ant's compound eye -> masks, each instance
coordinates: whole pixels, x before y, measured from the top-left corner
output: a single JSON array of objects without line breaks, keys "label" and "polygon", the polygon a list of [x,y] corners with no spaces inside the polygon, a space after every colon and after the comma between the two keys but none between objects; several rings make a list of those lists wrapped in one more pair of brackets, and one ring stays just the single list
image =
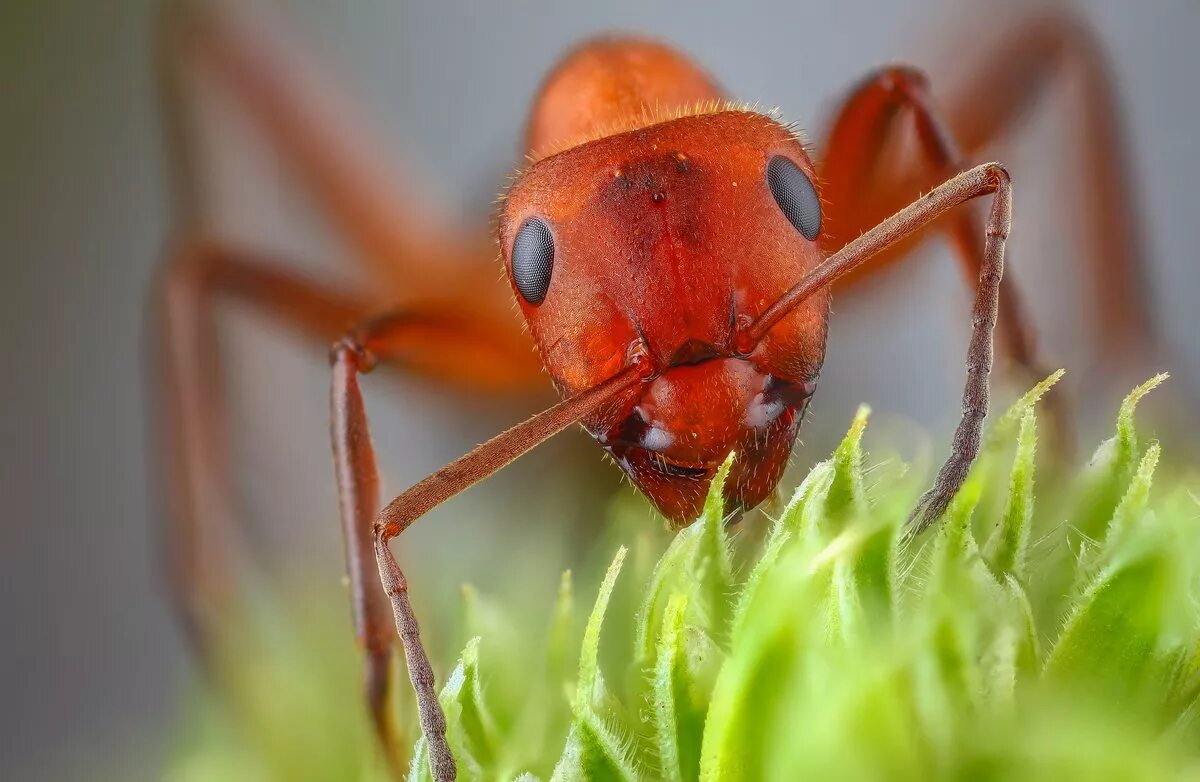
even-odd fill
[{"label": "ant's compound eye", "polygon": [[529,304],[538,305],[545,299],[552,275],[554,258],[554,242],[553,237],[546,223],[537,218],[530,218],[521,227],[514,241],[511,257],[512,273],[514,282],[521,295]]},{"label": "ant's compound eye", "polygon": [[815,240],[820,231],[822,219],[820,200],[812,183],[803,170],[785,156],[773,156],[767,165],[767,182],[775,201],[789,222],[808,240]]}]

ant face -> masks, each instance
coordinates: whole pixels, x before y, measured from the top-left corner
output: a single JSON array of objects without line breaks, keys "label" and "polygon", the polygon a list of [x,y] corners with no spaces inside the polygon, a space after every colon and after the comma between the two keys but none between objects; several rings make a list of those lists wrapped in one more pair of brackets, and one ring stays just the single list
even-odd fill
[{"label": "ant face", "polygon": [[647,367],[648,380],[584,424],[643,492],[675,523],[697,515],[714,473],[731,450],[739,453],[725,491],[730,505],[750,508],[767,497],[783,472],[824,356],[828,294],[818,295],[780,322],[755,346],[738,338],[757,316],[819,262],[820,207],[810,160],[794,135],[769,117],[744,110],[689,116],[587,143],[535,163],[516,183],[506,199],[500,221],[500,239],[508,276],[546,367],[562,394],[577,394],[615,374],[635,357]]}]

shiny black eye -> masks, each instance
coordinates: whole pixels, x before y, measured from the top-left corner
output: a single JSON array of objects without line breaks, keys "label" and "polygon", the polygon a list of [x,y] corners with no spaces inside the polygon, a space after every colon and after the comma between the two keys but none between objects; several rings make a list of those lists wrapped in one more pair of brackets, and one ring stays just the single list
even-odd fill
[{"label": "shiny black eye", "polygon": [[513,280],[522,297],[531,305],[538,305],[545,299],[552,275],[554,259],[554,240],[548,226],[539,218],[530,218],[521,227],[514,241],[511,258]]},{"label": "shiny black eye", "polygon": [[813,184],[803,170],[785,156],[775,156],[769,161],[767,169],[767,182],[774,198],[784,215],[799,232],[810,241],[815,240],[820,231],[822,219],[820,202]]}]

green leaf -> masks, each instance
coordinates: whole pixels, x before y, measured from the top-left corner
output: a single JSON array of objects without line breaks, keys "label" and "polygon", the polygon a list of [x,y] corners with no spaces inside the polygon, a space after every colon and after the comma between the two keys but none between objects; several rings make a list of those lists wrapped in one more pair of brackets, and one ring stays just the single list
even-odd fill
[{"label": "green leaf", "polygon": [[812,541],[818,537],[828,498],[836,477],[836,469],[831,459],[815,465],[795,493],[783,512],[772,534],[778,534],[794,536],[801,541]]},{"label": "green leaf", "polygon": [[1194,587],[1194,577],[1185,569],[1188,562],[1176,547],[1178,541],[1171,529],[1145,510],[1159,455],[1159,445],[1153,444],[1142,459],[1114,516],[1112,526],[1097,564],[1100,568],[1078,601],[1047,661],[1047,674],[1060,680],[1102,682],[1121,698],[1136,695],[1164,675],[1162,652],[1177,641],[1165,632],[1173,625],[1169,619],[1195,598],[1188,598],[1189,586]]},{"label": "green leaf", "polygon": [[[870,407],[860,406],[849,430],[832,457],[815,465],[797,489],[777,521],[773,524],[764,552],[750,573],[735,607],[731,624],[736,632],[759,590],[763,575],[775,566],[787,543],[793,540],[802,545],[817,545],[822,536],[834,530],[826,521],[847,511],[864,512],[867,504],[862,473],[863,454],[860,442],[869,418]],[[886,568],[890,568],[891,562],[888,555]]]},{"label": "green leaf", "polygon": [[694,524],[679,531],[653,570],[638,616],[635,640],[636,665],[640,668],[649,665],[654,658],[656,633],[661,624],[663,612],[672,593],[686,589],[687,579],[687,565],[692,559],[700,541],[703,525]]},{"label": "green leaf", "polygon": [[611,563],[599,588],[598,595],[586,625],[581,649],[575,707],[578,715],[580,709],[589,708],[596,698],[597,688],[603,686],[598,664],[600,635],[604,619],[616,580],[627,552],[627,548],[621,547]]},{"label": "green leaf", "polygon": [[1023,577],[1034,506],[1034,477],[1036,442],[1036,425],[1032,409],[1027,408],[1022,415],[1017,442],[1017,451],[1010,476],[1008,498],[1001,518],[987,544],[985,557],[995,573],[1001,577],[1010,574],[1019,579]]},{"label": "green leaf", "polygon": [[1117,699],[1124,700],[1138,691],[1145,680],[1158,674],[1157,653],[1164,611],[1170,600],[1169,590],[1176,586],[1176,580],[1170,576],[1171,559],[1162,549],[1149,549],[1136,556],[1125,559],[1104,572],[1084,595],[1051,651],[1046,667],[1047,676],[1063,681],[1078,682],[1108,688]]},{"label": "green leaf", "polygon": [[1154,475],[1161,455],[1161,448],[1158,443],[1153,443],[1141,460],[1128,488],[1115,510],[1105,538],[1105,548],[1110,557],[1118,555],[1121,546],[1135,530],[1135,526],[1141,519],[1147,508]]},{"label": "green leaf", "polygon": [[1159,373],[1132,391],[1123,401],[1118,413],[1117,426],[1117,461],[1123,465],[1131,465],[1137,458],[1136,432],[1134,424],[1134,413],[1139,402],[1149,393],[1170,377],[1169,373]]},{"label": "green leaf", "polygon": [[992,447],[1012,436],[1013,432],[1023,421],[1027,413],[1034,410],[1039,402],[1061,379],[1065,374],[1065,369],[1060,368],[1043,380],[1036,384],[994,421],[988,433],[988,446]]},{"label": "green leaf", "polygon": [[610,701],[599,667],[599,647],[600,635],[608,605],[627,550],[621,546],[609,567],[599,589],[597,598],[586,625],[580,657],[578,682],[573,705],[574,716],[563,754],[554,770],[552,780],[571,780],[612,779],[633,780],[637,778],[629,751],[629,742],[621,737],[616,721],[605,717]]},{"label": "green leaf", "polygon": [[835,536],[852,519],[866,513],[868,508],[863,476],[864,453],[862,447],[862,437],[867,425],[870,414],[870,406],[860,405],[847,434],[833,455],[834,476],[825,501],[826,534]]},{"label": "green leaf", "polygon": [[638,616],[635,645],[636,653],[635,663],[640,669],[649,666],[656,656],[656,639],[662,620],[662,615],[671,594],[679,593],[688,595],[688,621],[702,628],[714,638],[723,638],[728,632],[733,597],[732,568],[728,538],[725,528],[723,489],[735,456],[731,453],[719,469],[710,486],[700,519],[680,531],[654,569]]},{"label": "green leaf", "polygon": [[659,640],[658,660],[654,670],[653,699],[652,704],[662,779],[677,782],[684,779],[680,757],[679,724],[676,701],[682,659],[684,655],[680,649],[684,614],[687,600],[684,595],[674,595],[670,600],[663,618],[663,625]]},{"label": "green leaf", "polygon": [[589,712],[575,720],[568,735],[565,747],[551,777],[552,782],[591,782],[595,780],[623,780],[631,782],[640,778],[628,756],[627,743],[596,715]]},{"label": "green leaf", "polygon": [[971,530],[972,517],[981,497],[984,487],[978,473],[972,472],[951,502],[934,543],[928,593],[935,595],[954,592],[968,579],[971,568],[978,563],[978,547]]},{"label": "green leaf", "polygon": [[897,604],[895,564],[901,517],[895,516],[891,519],[881,518],[860,522],[853,530],[856,544],[847,557],[839,561],[833,571],[832,587],[833,593],[831,623],[841,635],[844,642],[851,645],[869,642],[871,638],[890,634]]},{"label": "green leaf", "polygon": [[732,567],[725,524],[723,490],[735,457],[731,452],[719,469],[711,484],[701,520],[702,532],[699,543],[694,550],[689,574],[695,586],[689,604],[694,615],[700,614],[693,622],[704,629],[715,638],[722,638],[726,635],[731,609],[732,581]]},{"label": "green leaf", "polygon": [[687,599],[685,595],[676,595],[671,598],[664,616],[658,643],[658,655],[653,674],[651,710],[659,758],[659,777],[665,780],[694,780],[698,778],[698,763],[708,704],[717,673],[723,661],[723,652],[702,630],[684,624]]},{"label": "green leaf", "polygon": [[769,733],[760,729],[764,725],[786,724],[791,695],[801,685],[803,665],[800,651],[826,635],[824,623],[819,620],[834,566],[856,539],[852,532],[836,537],[829,545],[811,557],[800,548],[781,561],[760,584],[761,597],[751,603],[714,687],[701,749],[700,780],[761,779],[770,748]]},{"label": "green leaf", "polygon": [[1162,372],[1136,388],[1124,400],[1118,412],[1115,436],[1101,444],[1094,455],[1088,468],[1072,520],[1072,525],[1085,536],[1092,539],[1101,538],[1111,519],[1118,503],[1135,470],[1139,457],[1134,416],[1138,404],[1145,396],[1168,378],[1168,374]]},{"label": "green leaf", "polygon": [[980,666],[982,694],[997,708],[1009,707],[1013,705],[1019,683],[1038,672],[1039,655],[1035,621],[1031,606],[1021,585],[1011,573],[1002,576],[999,610],[988,620]]}]

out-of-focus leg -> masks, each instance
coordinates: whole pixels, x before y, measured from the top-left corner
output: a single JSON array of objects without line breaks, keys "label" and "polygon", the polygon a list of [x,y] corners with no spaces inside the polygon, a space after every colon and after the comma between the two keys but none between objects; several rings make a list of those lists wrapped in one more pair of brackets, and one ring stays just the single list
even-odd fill
[{"label": "out-of-focus leg", "polygon": [[[216,302],[231,297],[262,311],[315,344],[328,344],[367,317],[371,300],[301,276],[278,263],[202,243],[187,243],[174,253],[166,265],[160,291],[160,357],[169,435],[170,519],[167,536],[169,568],[179,609],[202,663],[210,662],[219,613],[229,606],[235,578],[227,566],[227,547],[236,530],[225,446],[226,416],[214,335]],[[365,327],[382,337],[365,343],[373,350],[371,364],[381,360],[410,371],[479,389],[508,390],[521,388],[528,380],[527,351],[514,355],[506,338],[464,312],[412,309],[378,318]],[[390,608],[377,583],[371,528],[378,505],[377,490],[372,484],[356,488],[343,479],[351,468],[339,466],[347,562],[357,634],[365,655],[365,688],[372,717],[390,758],[399,770],[399,749],[388,697],[390,654],[393,635]],[[364,515],[347,511],[354,507],[370,508]],[[343,436],[334,442],[354,443]]]},{"label": "out-of-focus leg", "polygon": [[[871,75],[855,89],[842,107],[832,130],[821,172],[825,178],[823,193],[831,211],[830,230],[824,240],[827,250],[835,251],[888,215],[880,210],[898,201],[901,205],[961,170],[963,158],[930,95],[927,81],[921,72],[902,66],[891,66]],[[912,251],[915,244],[933,232],[942,232],[950,238],[969,284],[979,279],[984,269],[986,248],[977,240],[983,231],[981,216],[974,208],[960,208],[947,213],[924,228],[905,237],[848,276],[863,275]],[[1037,355],[1032,322],[1010,274],[1000,282],[998,328],[1002,354],[1033,383],[1050,374]],[[915,172],[895,180],[896,166],[882,166],[881,157],[909,127],[903,120],[911,120],[920,154],[916,162],[905,161],[898,168]],[[1048,396],[1045,403],[1052,419],[1056,446],[1069,452],[1072,440],[1070,420],[1061,391]],[[891,176],[881,175],[881,169],[890,170]]]},{"label": "out-of-focus leg", "polygon": [[234,529],[226,444],[225,402],[215,341],[214,302],[222,296],[232,296],[251,304],[310,338],[324,342],[364,316],[368,306],[364,298],[310,281],[264,259],[239,255],[204,242],[184,242],[168,258],[159,281],[154,334],[166,427],[169,522],[166,537],[169,571],[179,609],[188,632],[204,663],[209,659],[211,626],[217,612],[225,605],[234,580],[222,553]]},{"label": "out-of-focus leg", "polygon": [[317,210],[344,237],[373,280],[390,287],[396,301],[444,299],[473,300],[473,307],[507,311],[509,297],[494,275],[495,249],[484,223],[465,227],[441,212],[393,162],[389,149],[373,134],[347,89],[322,71],[315,47],[306,48],[284,20],[262,7],[250,8],[244,4],[175,2],[164,15],[161,61],[169,129],[173,132],[180,201],[187,212],[198,212],[205,194],[201,158],[204,101],[215,99],[246,119],[312,199]]},{"label": "out-of-focus leg", "polygon": [[[838,113],[827,142],[822,163],[823,193],[829,205],[827,245],[833,251],[967,164],[1009,133],[1049,87],[1075,71],[1081,82],[1084,111],[1077,138],[1085,180],[1076,190],[1085,205],[1084,257],[1088,263],[1097,354],[1117,362],[1152,343],[1153,331],[1147,306],[1138,219],[1128,171],[1129,160],[1106,62],[1098,44],[1085,28],[1065,15],[1034,19],[1012,30],[998,45],[983,54],[957,94],[951,96],[937,109],[924,76],[910,67],[888,67],[866,79],[850,95]],[[1011,284],[1005,283],[999,323],[1002,350],[1019,364],[1036,364],[1023,310]],[[952,240],[970,278],[979,272],[980,249],[976,241],[980,216],[969,209],[929,226]],[[885,252],[851,277],[857,277],[897,259],[923,237],[914,236]],[[920,158],[885,159],[900,148],[896,141],[915,129]]]},{"label": "out-of-focus leg", "polygon": [[[833,252],[936,184],[964,169],[962,156],[932,100],[925,75],[910,67],[892,66],[874,73],[854,89],[840,110],[829,137],[822,163],[823,193],[830,215],[824,242],[827,250]],[[982,265],[982,248],[977,239],[982,231],[980,216],[974,209],[958,209],[888,249],[849,276],[853,280],[896,259],[934,231],[943,231],[951,238],[968,282],[977,279]],[[1009,277],[1004,283],[999,326],[1004,351],[1016,365],[1039,374],[1028,315]],[[881,159],[909,129],[915,129],[920,156],[900,164],[902,179],[894,180],[896,166],[884,166]],[[880,173],[886,168],[892,176]]]}]

